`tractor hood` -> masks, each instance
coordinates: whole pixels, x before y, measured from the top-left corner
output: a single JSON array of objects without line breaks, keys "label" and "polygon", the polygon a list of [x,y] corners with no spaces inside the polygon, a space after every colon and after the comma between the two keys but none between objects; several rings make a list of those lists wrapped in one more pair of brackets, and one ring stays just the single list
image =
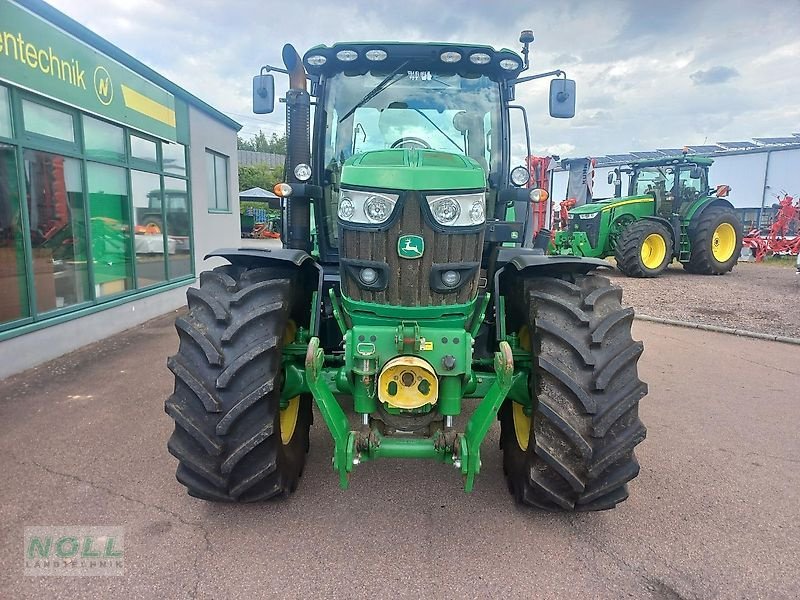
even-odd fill
[{"label": "tractor hood", "polygon": [[618,198],[600,199],[594,201],[583,205],[572,208],[569,212],[571,215],[590,214],[598,213],[604,210],[609,210],[618,206],[624,205],[629,203],[647,201],[653,201],[653,197],[649,195]]},{"label": "tractor hood", "polygon": [[367,151],[349,158],[343,165],[340,185],[400,190],[471,190],[484,189],[486,185],[486,173],[476,160],[462,155],[435,150],[401,149]]}]

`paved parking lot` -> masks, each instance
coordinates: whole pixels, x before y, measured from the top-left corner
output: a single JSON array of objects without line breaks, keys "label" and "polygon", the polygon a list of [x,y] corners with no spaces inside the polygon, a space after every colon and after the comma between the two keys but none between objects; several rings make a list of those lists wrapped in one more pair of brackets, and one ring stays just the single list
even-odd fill
[{"label": "paved parking lot", "polygon": [[[0,456],[4,457],[0,487],[0,593],[4,598],[118,597],[123,598],[387,597],[652,598],[795,598],[800,597],[800,435],[800,351],[798,347],[639,322],[634,332],[647,345],[640,369],[651,390],[640,409],[650,433],[638,452],[642,468],[629,500],[612,512],[567,516],[526,511],[514,506],[503,482],[496,426],[483,447],[483,472],[472,495],[464,495],[454,469],[433,463],[385,462],[358,466],[349,491],[339,491],[330,464],[332,442],[319,417],[312,431],[312,452],[299,492],[286,502],[244,506],[208,504],[188,498],[174,478],[175,463],[164,447],[172,425],[162,406],[173,384],[164,359],[178,346],[169,316],[6,381],[0,399]],[[126,571],[122,577],[32,577],[23,575],[23,528],[52,524],[124,526]]]}]

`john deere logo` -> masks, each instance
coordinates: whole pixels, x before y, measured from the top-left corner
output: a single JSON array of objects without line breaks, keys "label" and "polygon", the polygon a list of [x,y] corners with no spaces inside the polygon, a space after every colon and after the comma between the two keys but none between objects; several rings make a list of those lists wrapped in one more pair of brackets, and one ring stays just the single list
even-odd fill
[{"label": "john deere logo", "polygon": [[94,85],[96,94],[99,101],[106,106],[112,102],[113,98],[113,87],[110,75],[104,67],[98,66],[94,72]]},{"label": "john deere logo", "polygon": [[424,241],[422,237],[417,235],[406,235],[400,237],[398,240],[398,254],[401,258],[410,259],[417,259],[423,256],[424,250]]}]

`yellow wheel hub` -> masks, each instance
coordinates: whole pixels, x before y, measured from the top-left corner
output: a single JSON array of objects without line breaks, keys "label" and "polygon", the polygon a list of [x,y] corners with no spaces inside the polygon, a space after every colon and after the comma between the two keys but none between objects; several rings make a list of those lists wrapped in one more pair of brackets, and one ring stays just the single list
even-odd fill
[{"label": "yellow wheel hub", "polygon": [[[525,414],[523,406],[515,402],[512,402],[512,413],[515,433],[518,445],[523,451],[527,450],[529,442],[531,426],[531,417]],[[526,324],[518,331],[518,338],[520,347],[525,350],[530,351],[531,347],[530,329]]]},{"label": "yellow wheel hub", "polygon": [[712,237],[712,254],[717,261],[723,263],[729,260],[733,255],[736,249],[736,233],[734,227],[729,223],[721,223],[714,231]]},{"label": "yellow wheel hub", "polygon": [[529,442],[531,425],[531,417],[525,414],[523,405],[513,402],[512,403],[512,413],[515,433],[518,445],[523,451],[527,450]]},{"label": "yellow wheel hub", "polygon": [[295,431],[299,412],[300,402],[300,396],[298,395],[291,399],[286,407],[280,411],[280,422],[281,440],[283,445],[289,444]]},{"label": "yellow wheel hub", "polygon": [[663,236],[657,233],[652,233],[646,237],[642,245],[640,252],[642,262],[647,269],[656,269],[661,266],[666,257],[667,245]]}]

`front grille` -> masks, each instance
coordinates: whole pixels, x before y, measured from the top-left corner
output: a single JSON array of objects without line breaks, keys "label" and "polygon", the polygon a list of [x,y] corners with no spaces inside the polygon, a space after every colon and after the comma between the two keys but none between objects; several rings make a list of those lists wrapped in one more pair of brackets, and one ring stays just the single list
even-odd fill
[{"label": "front grille", "polygon": [[[430,288],[430,275],[434,263],[445,263],[480,262],[483,243],[483,230],[469,233],[444,233],[433,230],[423,217],[420,207],[421,198],[418,193],[407,192],[402,199],[402,213],[387,231],[367,231],[340,226],[340,258],[345,259],[385,263],[388,267],[388,284],[384,290],[376,291],[362,289],[348,269],[343,269],[341,276],[343,294],[354,300],[404,306],[433,306],[465,303],[473,298],[477,290],[478,278],[477,274],[455,292],[440,293]],[[425,249],[422,258],[412,260],[400,258],[397,251],[398,237],[409,234],[420,235],[424,238]]]},{"label": "front grille", "polygon": [[570,218],[571,222],[571,229],[574,231],[583,231],[587,236],[591,247],[596,248],[598,243],[601,218],[601,213],[597,213],[596,216],[591,219],[581,219],[576,215],[572,215]]}]

